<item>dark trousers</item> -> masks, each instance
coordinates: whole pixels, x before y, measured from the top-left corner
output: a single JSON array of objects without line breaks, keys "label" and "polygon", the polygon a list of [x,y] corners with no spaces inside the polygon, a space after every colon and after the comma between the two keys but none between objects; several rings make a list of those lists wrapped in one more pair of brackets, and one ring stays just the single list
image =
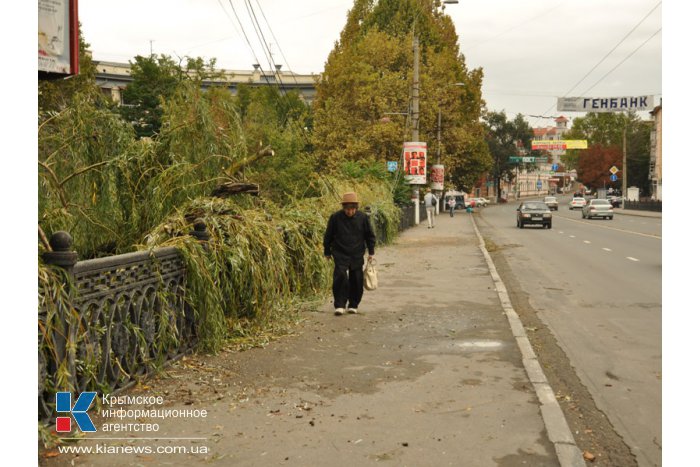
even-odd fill
[{"label": "dark trousers", "polygon": [[345,308],[346,304],[350,308],[358,308],[363,295],[363,273],[362,266],[351,266],[335,263],[333,275],[333,284],[334,308]]}]

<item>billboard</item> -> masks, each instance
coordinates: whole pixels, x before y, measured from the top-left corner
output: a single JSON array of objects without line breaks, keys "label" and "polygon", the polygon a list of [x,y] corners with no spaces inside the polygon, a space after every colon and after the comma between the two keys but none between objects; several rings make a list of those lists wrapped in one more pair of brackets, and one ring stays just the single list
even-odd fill
[{"label": "billboard", "polygon": [[38,0],[38,70],[49,74],[70,75],[79,74],[79,42],[77,0]]},{"label": "billboard", "polygon": [[605,98],[575,97],[569,98],[563,97],[557,98],[557,110],[574,112],[578,111],[583,112],[600,112],[643,111],[652,110],[654,106],[654,102],[653,95],[640,96],[609,97]]},{"label": "billboard", "polygon": [[531,150],[555,150],[578,149],[587,149],[587,140],[532,140]]},{"label": "billboard", "polygon": [[410,184],[427,184],[427,142],[403,142],[403,156],[402,156],[405,179]]}]

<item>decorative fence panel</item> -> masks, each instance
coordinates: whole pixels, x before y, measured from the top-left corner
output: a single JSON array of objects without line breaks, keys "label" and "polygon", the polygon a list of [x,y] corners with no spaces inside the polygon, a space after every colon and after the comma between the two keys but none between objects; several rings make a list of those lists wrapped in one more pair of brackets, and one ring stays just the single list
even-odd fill
[{"label": "decorative fence panel", "polygon": [[174,248],[162,248],[151,251],[144,251],[78,262],[67,270],[71,280],[70,305],[60,302],[54,311],[39,310],[39,411],[42,418],[51,416],[55,395],[46,384],[46,374],[54,378],[54,386],[65,390],[67,386],[78,392],[90,389],[111,392],[193,347],[195,340],[195,325],[193,312],[185,302],[186,268],[180,253]]}]

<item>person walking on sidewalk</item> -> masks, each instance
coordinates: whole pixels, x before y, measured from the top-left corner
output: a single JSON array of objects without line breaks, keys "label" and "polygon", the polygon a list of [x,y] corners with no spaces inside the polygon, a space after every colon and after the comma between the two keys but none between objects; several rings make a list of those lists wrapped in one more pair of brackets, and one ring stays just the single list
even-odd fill
[{"label": "person walking on sidewalk", "polygon": [[453,217],[456,204],[454,197],[450,197],[448,201],[448,204],[450,213],[450,217]]},{"label": "person walking on sidewalk", "polygon": [[434,228],[435,224],[435,218],[434,220],[435,212],[435,208],[437,205],[437,199],[432,193],[430,188],[427,188],[424,198],[425,207],[427,212],[428,228]]},{"label": "person walking on sidewalk", "polygon": [[335,315],[343,315],[347,306],[347,313],[355,314],[363,296],[363,267],[365,249],[368,253],[368,261],[374,257],[376,239],[367,215],[362,212],[358,211],[359,202],[357,194],[353,192],[343,194],[341,201],[342,209],[331,215],[328,222],[324,237],[324,255],[328,260],[333,259],[335,264],[333,275],[333,290]]}]

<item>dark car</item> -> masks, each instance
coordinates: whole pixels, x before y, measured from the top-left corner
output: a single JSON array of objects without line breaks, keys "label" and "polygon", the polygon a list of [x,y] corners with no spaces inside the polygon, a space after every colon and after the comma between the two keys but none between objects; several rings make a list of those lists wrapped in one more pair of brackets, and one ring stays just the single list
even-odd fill
[{"label": "dark car", "polygon": [[552,214],[547,204],[541,201],[525,201],[520,204],[516,211],[516,224],[518,228],[524,228],[524,226],[529,224],[534,225],[541,225],[544,227],[551,229],[552,225]]},{"label": "dark car", "polygon": [[619,208],[621,205],[621,198],[617,196],[613,195],[609,195],[608,197],[607,195],[607,199],[614,208]]}]

